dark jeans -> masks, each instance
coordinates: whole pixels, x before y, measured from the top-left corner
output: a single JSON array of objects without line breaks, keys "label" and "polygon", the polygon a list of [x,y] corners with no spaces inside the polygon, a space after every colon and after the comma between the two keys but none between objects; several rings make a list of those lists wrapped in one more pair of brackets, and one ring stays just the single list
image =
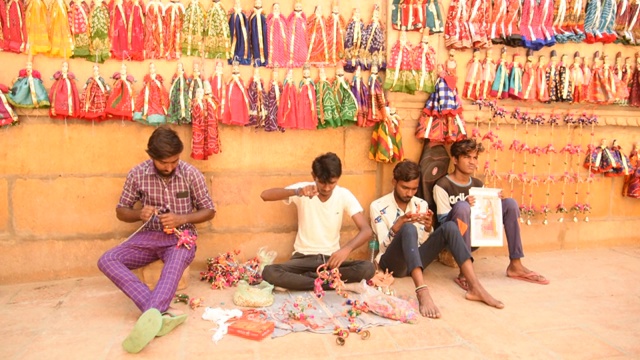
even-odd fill
[{"label": "dark jeans", "polygon": [[426,268],[432,261],[436,259],[441,250],[447,248],[452,254],[459,266],[472,256],[464,241],[457,226],[454,222],[449,221],[444,223],[433,232],[423,244],[418,245],[417,235],[418,236],[416,227],[410,223],[405,223],[395,236],[383,255],[380,260],[380,267],[393,272],[394,276],[401,277],[410,275],[411,271],[418,267],[422,269]]},{"label": "dark jeans", "polygon": [[[327,262],[330,256],[320,254],[310,255],[306,255],[299,253],[294,253],[289,261],[281,264],[268,265],[264,267],[262,275],[264,280],[276,286],[282,287],[291,290],[314,290],[314,282],[317,277],[316,271],[319,266]],[[364,279],[368,280],[373,277],[375,271],[373,263],[366,261],[357,260],[359,261],[345,261],[339,268],[341,278],[345,283],[354,282],[359,282]]]}]

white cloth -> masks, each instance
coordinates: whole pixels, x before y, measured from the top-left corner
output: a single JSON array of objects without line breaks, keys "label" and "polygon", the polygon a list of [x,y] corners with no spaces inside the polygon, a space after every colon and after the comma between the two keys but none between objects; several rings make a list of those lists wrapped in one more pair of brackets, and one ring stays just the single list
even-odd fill
[{"label": "white cloth", "polygon": [[218,327],[212,337],[212,341],[216,343],[228,332],[228,326],[227,321],[233,318],[238,318],[242,316],[242,311],[237,309],[233,309],[229,310],[220,308],[215,308],[207,307],[202,315],[202,319],[212,321],[218,325]]}]

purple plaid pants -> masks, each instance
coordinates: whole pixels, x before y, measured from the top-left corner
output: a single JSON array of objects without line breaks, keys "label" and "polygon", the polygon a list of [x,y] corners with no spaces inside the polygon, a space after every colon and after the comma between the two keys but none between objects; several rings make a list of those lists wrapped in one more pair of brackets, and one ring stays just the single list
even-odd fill
[{"label": "purple plaid pants", "polygon": [[[98,267],[110,280],[130,298],[142,312],[154,308],[162,312],[167,310],[174,296],[180,279],[184,271],[193,260],[195,256],[196,248],[188,249],[184,247],[176,248],[177,240],[176,235],[155,231],[144,231],[136,234],[129,240],[107,251],[98,261]],[[138,278],[131,270],[139,268],[151,263],[159,259],[163,260],[164,264],[159,280],[153,291]]]}]

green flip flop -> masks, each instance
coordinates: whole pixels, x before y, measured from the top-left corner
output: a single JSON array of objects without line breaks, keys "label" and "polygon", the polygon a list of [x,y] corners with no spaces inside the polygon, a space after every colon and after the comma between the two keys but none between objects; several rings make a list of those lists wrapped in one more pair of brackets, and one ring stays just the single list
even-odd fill
[{"label": "green flip flop", "polygon": [[162,314],[156,309],[153,308],[146,311],[140,316],[131,332],[123,342],[122,345],[125,350],[130,353],[138,353],[155,338],[162,326]]},{"label": "green flip flop", "polygon": [[160,330],[156,336],[163,336],[167,334],[181,324],[185,322],[187,318],[187,314],[178,315],[174,316],[173,314],[169,313],[164,313],[162,316],[162,325]]}]

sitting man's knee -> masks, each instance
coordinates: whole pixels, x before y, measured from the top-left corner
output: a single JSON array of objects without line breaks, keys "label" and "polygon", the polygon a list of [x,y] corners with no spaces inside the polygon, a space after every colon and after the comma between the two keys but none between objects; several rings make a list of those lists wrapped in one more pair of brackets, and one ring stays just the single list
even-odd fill
[{"label": "sitting man's knee", "polygon": [[452,206],[452,208],[451,212],[457,214],[470,214],[471,210],[471,208],[470,204],[466,201],[458,201],[457,203]]},{"label": "sitting man's knee", "polygon": [[460,232],[458,231],[460,231],[457,225],[454,221],[447,221],[442,224],[439,226],[443,229],[442,231],[446,233]]},{"label": "sitting man's knee", "polygon": [[417,228],[411,222],[407,222],[403,224],[399,232],[399,233],[403,233],[403,235],[412,235],[417,236]]},{"label": "sitting man's knee", "polygon": [[263,280],[273,285],[273,281],[276,280],[275,270],[274,265],[268,265],[263,268],[262,275]]}]

